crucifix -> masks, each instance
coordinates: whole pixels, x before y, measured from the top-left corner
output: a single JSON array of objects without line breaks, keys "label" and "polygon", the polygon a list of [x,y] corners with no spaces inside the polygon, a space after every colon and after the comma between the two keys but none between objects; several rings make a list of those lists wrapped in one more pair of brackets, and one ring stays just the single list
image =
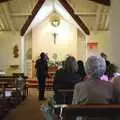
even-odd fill
[{"label": "crucifix", "polygon": [[57,33],[54,32],[53,34],[54,40],[54,44],[56,44],[56,41]]}]

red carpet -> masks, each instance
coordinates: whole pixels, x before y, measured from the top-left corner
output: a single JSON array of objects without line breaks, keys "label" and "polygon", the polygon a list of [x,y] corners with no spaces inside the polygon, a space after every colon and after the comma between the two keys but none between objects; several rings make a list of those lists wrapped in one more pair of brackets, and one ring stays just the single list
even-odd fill
[{"label": "red carpet", "polygon": [[[31,79],[33,80],[27,80],[27,86],[30,88],[37,88],[38,86],[38,80],[37,80]],[[46,82],[46,90],[52,90],[53,86],[53,80],[51,79],[47,79]]]},{"label": "red carpet", "polygon": [[[52,90],[53,86],[53,81],[54,75],[58,68],[56,67],[49,67],[48,70],[49,75],[49,79],[46,80],[46,90]],[[38,80],[34,79],[29,79],[28,81],[27,79],[27,84],[29,88],[37,88],[38,86]]]}]

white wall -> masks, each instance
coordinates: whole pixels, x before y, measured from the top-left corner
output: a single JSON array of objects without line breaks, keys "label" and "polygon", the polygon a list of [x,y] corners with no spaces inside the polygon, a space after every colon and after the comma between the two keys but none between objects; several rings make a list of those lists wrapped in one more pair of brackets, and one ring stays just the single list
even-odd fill
[{"label": "white wall", "polygon": [[120,7],[120,0],[111,0],[111,7],[110,22],[110,41],[111,45],[110,48],[111,54],[113,59],[112,60],[115,64],[119,66],[120,69],[120,11],[119,13]]},{"label": "white wall", "polygon": [[[13,72],[19,72],[19,69],[15,70],[17,69],[14,69],[10,68],[10,65],[20,65],[20,37],[19,33],[15,32],[0,32],[0,69],[5,71],[7,74],[11,74]],[[13,55],[13,48],[15,44],[16,46],[16,43],[19,47],[19,56],[18,58],[14,58]]]},{"label": "white wall", "polygon": [[[62,18],[61,23],[59,27],[55,29],[50,25],[49,19],[46,19],[46,20],[37,26],[32,30],[32,49],[33,59],[36,59],[42,51],[47,52],[50,58],[52,58],[53,53],[57,53],[59,57],[59,59],[64,59],[64,58],[66,54],[70,54],[74,56],[78,59],[85,61],[86,53],[86,47],[85,36],[79,35],[79,33],[75,27],[63,19]],[[98,48],[95,54],[99,54],[102,52],[106,53],[108,55],[109,59],[111,59],[111,55],[109,49],[110,44],[109,39],[109,31],[91,31],[91,35],[88,38],[88,42],[97,42],[98,44]],[[54,45],[54,39],[52,34],[55,30],[57,33],[56,41],[56,45]],[[89,56],[90,52],[88,50],[88,55],[86,56]]]},{"label": "white wall", "polygon": [[86,59],[86,40],[84,39],[86,39],[84,35],[82,34],[81,33],[78,29],[77,38],[77,59],[80,60],[85,61]]},{"label": "white wall", "polygon": [[[35,27],[32,31],[32,49],[33,59],[36,59],[42,51],[47,52],[50,58],[52,58],[53,53],[57,53],[58,56],[60,60],[65,58],[64,57],[68,54],[70,54],[76,57],[77,57],[77,30],[74,25],[72,25],[68,22],[61,18],[60,25],[58,28],[53,28],[50,23],[49,20],[50,19],[43,20],[45,21]],[[56,44],[54,44],[54,38],[52,34],[54,33],[55,31],[57,34],[56,40]]]},{"label": "white wall", "polygon": [[[91,42],[97,42],[98,44],[98,49],[97,50],[99,51],[95,51],[97,52],[95,53],[99,55],[102,51],[103,52],[107,54],[109,59],[111,59],[111,55],[109,50],[110,42],[110,32],[108,31],[95,31],[97,32],[92,31],[90,36],[88,38],[88,43]],[[88,57],[89,55],[89,50],[88,52]]]}]

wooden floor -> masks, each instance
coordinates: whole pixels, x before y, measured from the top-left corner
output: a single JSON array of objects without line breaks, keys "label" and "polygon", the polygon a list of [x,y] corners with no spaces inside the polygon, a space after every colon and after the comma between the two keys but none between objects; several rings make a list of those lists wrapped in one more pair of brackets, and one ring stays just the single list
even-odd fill
[{"label": "wooden floor", "polygon": [[[38,96],[37,98],[38,93],[37,89],[33,88],[35,89],[30,89],[29,92],[29,94],[26,100],[20,105],[15,109],[11,110],[11,113],[10,111],[4,120],[44,120],[43,114],[40,112],[40,106],[43,104],[47,103],[47,100],[45,101],[38,101]],[[50,91],[49,92],[45,92],[47,93],[45,94],[47,99],[48,99],[52,96],[53,93]]]}]

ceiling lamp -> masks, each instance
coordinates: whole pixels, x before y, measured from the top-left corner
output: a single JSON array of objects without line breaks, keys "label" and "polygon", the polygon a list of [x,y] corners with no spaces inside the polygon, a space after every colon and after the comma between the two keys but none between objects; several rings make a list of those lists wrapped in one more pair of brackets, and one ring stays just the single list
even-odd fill
[{"label": "ceiling lamp", "polygon": [[54,27],[58,27],[60,24],[60,16],[56,13],[58,12],[54,11],[51,16],[50,21],[51,25]]}]

